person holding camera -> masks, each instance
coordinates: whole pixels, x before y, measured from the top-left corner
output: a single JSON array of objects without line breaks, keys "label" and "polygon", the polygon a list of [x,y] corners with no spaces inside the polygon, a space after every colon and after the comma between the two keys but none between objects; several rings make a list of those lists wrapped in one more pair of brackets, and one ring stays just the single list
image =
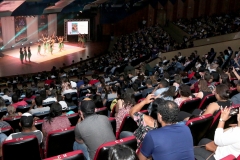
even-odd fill
[{"label": "person holding camera", "polygon": [[221,115],[219,121],[218,126],[215,132],[214,141],[205,138],[200,141],[197,147],[194,148],[194,152],[196,160],[207,160],[205,159],[212,160],[218,160],[223,158],[231,154],[237,157],[240,155],[240,141],[239,137],[240,133],[240,112],[238,112],[237,119],[238,123],[235,127],[231,127],[226,129],[224,129],[225,122],[230,118],[232,114],[231,112],[232,108],[225,107],[225,108],[221,107]]}]

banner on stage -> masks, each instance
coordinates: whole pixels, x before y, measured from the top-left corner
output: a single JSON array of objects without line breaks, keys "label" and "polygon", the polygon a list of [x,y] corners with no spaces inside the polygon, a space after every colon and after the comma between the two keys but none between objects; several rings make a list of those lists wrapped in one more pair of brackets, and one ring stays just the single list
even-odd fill
[{"label": "banner on stage", "polygon": [[16,16],[15,18],[14,16],[15,30],[15,41],[16,43],[24,41],[27,41],[27,26],[26,17],[20,16]]},{"label": "banner on stage", "polygon": [[0,47],[4,46],[3,45],[3,40],[2,33],[2,29],[1,18],[0,20]]},{"label": "banner on stage", "polygon": [[38,34],[39,40],[42,36],[43,34],[45,37],[48,36],[48,16],[46,15],[39,15],[38,20]]}]

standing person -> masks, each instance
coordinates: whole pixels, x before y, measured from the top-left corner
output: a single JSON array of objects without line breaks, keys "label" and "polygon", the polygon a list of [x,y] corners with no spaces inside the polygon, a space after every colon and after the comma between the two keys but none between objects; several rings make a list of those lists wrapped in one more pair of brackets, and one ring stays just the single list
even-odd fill
[{"label": "standing person", "polygon": [[62,43],[61,41],[62,44],[61,49],[65,48],[64,47],[64,37],[62,35],[61,39]]},{"label": "standing person", "polygon": [[22,64],[23,64],[24,54],[22,48],[20,48],[20,59]]},{"label": "standing person", "polygon": [[43,39],[42,40],[44,47],[44,55],[46,53],[47,47],[47,37],[44,37],[42,34]]},{"label": "standing person", "polygon": [[82,37],[81,33],[79,33],[78,38],[79,45],[82,46]]},{"label": "standing person", "polygon": [[27,61],[27,51],[25,46],[24,48],[24,52],[23,50],[24,53],[25,61]]},{"label": "standing person", "polygon": [[193,160],[194,158],[193,145],[193,141],[191,133],[189,127],[185,125],[177,123],[177,119],[179,111],[178,105],[172,101],[167,100],[162,104],[159,103],[157,109],[157,118],[162,127],[158,129],[152,130],[147,133],[143,140],[139,155],[139,160],[147,160],[150,156],[155,160],[165,160],[169,159],[170,160]]},{"label": "standing person", "polygon": [[38,42],[38,50],[37,54],[42,55],[40,54],[41,50],[41,44],[42,43]]},{"label": "standing person", "polygon": [[82,37],[82,47],[85,48],[86,38],[85,34],[83,34]]},{"label": "standing person", "polygon": [[51,39],[50,44],[50,48],[49,46],[50,52],[52,55],[54,43],[54,39]]},{"label": "standing person", "polygon": [[28,50],[28,59],[30,63],[31,54],[32,56],[30,47],[29,45]]},{"label": "standing person", "polygon": [[58,39],[59,48],[59,52],[61,52],[62,48],[62,38],[61,37],[57,37],[56,35],[57,41]]},{"label": "standing person", "polygon": [[47,50],[49,54],[50,50],[51,37],[48,37],[47,40]]}]

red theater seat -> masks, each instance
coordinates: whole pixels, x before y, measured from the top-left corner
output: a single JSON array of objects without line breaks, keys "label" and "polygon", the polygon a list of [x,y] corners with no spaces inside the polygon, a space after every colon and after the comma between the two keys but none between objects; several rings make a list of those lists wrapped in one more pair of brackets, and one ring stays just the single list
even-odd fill
[{"label": "red theater seat", "polygon": [[1,132],[8,136],[13,133],[13,130],[11,126],[7,127],[1,128]]},{"label": "red theater seat", "polygon": [[72,160],[85,160],[85,158],[82,151],[81,150],[77,150],[75,151],[74,151],[66,153],[56,156],[44,159],[45,160],[53,160],[57,159]]},{"label": "red theater seat", "polygon": [[21,127],[19,125],[20,120],[21,116],[14,116],[16,117],[8,118],[4,118],[3,120],[9,123],[13,129],[15,131],[13,132],[17,132],[21,131]]},{"label": "red theater seat", "polygon": [[46,151],[45,155],[47,158],[50,157],[65,153],[69,152],[73,150],[73,144],[75,140],[75,136],[74,131],[75,127],[69,127],[69,128],[57,130],[52,132],[48,133],[46,141]]},{"label": "red theater seat", "polygon": [[95,113],[98,114],[108,116],[108,111],[107,107],[100,107],[102,108],[97,108],[97,109]]},{"label": "red theater seat", "polygon": [[4,141],[2,145],[2,159],[5,160],[42,160],[41,156],[40,155],[40,150],[38,142],[38,139],[34,136],[25,136],[25,137],[13,139],[13,140]]},{"label": "red theater seat", "polygon": [[202,100],[198,108],[202,110],[205,110],[203,109],[207,108],[208,105],[213,102],[217,101],[215,95],[214,94],[210,94],[210,95],[205,96]]},{"label": "red theater seat", "polygon": [[99,147],[98,148],[95,155],[94,160],[107,160],[108,158],[108,154],[109,148],[117,144],[122,144],[127,146],[133,149],[134,150],[138,149],[137,148],[137,141],[135,137],[136,136],[129,136],[131,137],[127,137],[122,139],[109,142],[103,144]]},{"label": "red theater seat", "polygon": [[193,111],[193,110],[197,109],[201,102],[201,99],[199,98],[194,98],[192,99],[183,101],[180,105],[179,107],[181,111],[186,111],[184,112],[192,113]]},{"label": "red theater seat", "polygon": [[211,125],[213,121],[213,117],[212,114],[209,114],[205,115],[195,118],[188,120],[186,124],[190,129],[192,134],[194,145],[196,146],[200,140],[204,137],[207,131]]},{"label": "red theater seat", "polygon": [[225,157],[220,160],[237,160],[234,155],[229,155]]},{"label": "red theater seat", "polygon": [[109,117],[109,120],[113,129],[113,131],[116,137],[116,119],[112,117]]}]

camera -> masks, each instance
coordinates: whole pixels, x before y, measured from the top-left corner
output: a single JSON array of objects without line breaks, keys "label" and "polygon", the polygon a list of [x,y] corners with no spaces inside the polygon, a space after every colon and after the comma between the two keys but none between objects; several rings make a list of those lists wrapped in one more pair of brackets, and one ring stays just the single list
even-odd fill
[{"label": "camera", "polygon": [[239,112],[239,108],[232,108],[230,111],[229,116],[233,116],[238,114]]}]

